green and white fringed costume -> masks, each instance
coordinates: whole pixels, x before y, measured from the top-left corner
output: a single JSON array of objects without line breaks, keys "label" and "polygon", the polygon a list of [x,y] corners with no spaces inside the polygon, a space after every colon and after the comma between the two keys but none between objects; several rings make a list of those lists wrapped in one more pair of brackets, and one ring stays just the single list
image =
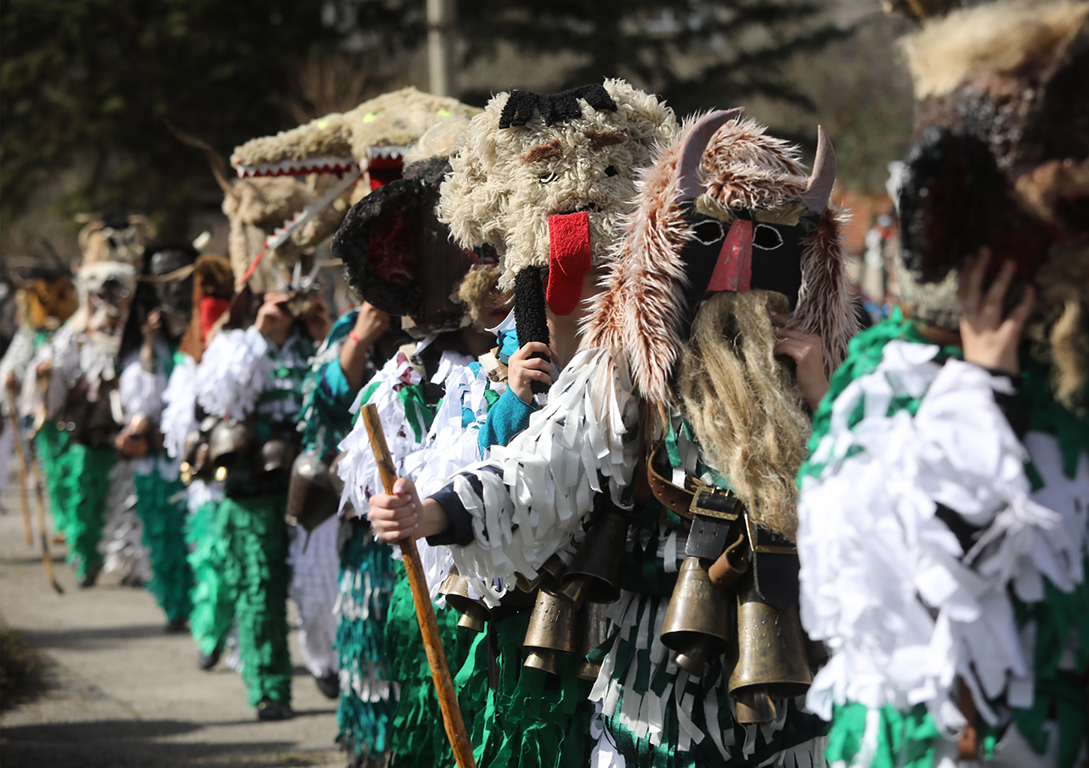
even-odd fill
[{"label": "green and white fringed costume", "polygon": [[[495,576],[513,584],[517,572],[532,580],[552,552],[569,561],[584,537],[583,524],[591,512],[594,493],[607,493],[618,506],[632,508],[627,495],[639,462],[638,402],[627,366],[606,350],[580,351],[550,390],[548,405],[532,417],[529,427],[506,446],[494,446],[490,459],[454,477],[454,490],[472,519],[473,541],[451,548],[456,566],[492,605],[503,595],[493,587]],[[609,606],[604,661],[589,697],[604,719],[588,730],[595,740],[591,765],[616,766],[628,764],[670,766],[775,764],[809,766],[819,759],[818,729],[810,721],[796,717],[795,705],[781,708],[780,718],[767,726],[735,725],[721,663],[712,662],[699,680],[677,668],[659,636],[675,575],[684,557],[686,535],[678,520],[661,519],[653,502],[638,512],[634,532],[628,537],[620,601]],[[693,473],[702,462],[700,450],[681,433],[677,438],[675,466]],[[586,758],[572,751],[556,757],[558,765],[569,765]],[[554,728],[570,725],[555,712]],[[528,763],[538,755],[521,755]],[[547,750],[550,742],[532,748]]]},{"label": "green and white fringed costume", "polygon": [[[251,706],[266,700],[290,704],[291,665],[287,635],[286,604],[289,576],[287,562],[288,534],[284,518],[288,472],[259,481],[245,464],[227,475],[224,500],[219,504],[211,527],[213,535],[225,543],[224,583],[237,589],[235,607],[243,672]],[[255,429],[258,445],[274,437],[292,437],[301,402],[301,386],[313,349],[310,341],[295,332],[279,349],[254,328],[218,333],[205,352],[197,372],[197,403],[210,415],[243,419],[255,413]]]},{"label": "green and white fringed costume", "polygon": [[[116,462],[116,454],[111,437],[93,444],[77,442],[69,437],[63,465],[56,468],[61,473],[64,532],[69,550],[67,560],[74,568],[77,577],[93,575],[103,566],[103,556],[99,549],[106,513],[106,501],[111,489],[111,474]],[[47,401],[47,413],[59,413],[64,400],[72,388],[85,385],[88,398],[106,397],[117,376],[115,355],[96,346],[85,331],[75,331],[67,324],[54,334],[49,346],[40,349],[33,365],[48,361],[53,365]],[[75,427],[66,423],[66,428]]]},{"label": "green and white fringed costume", "polygon": [[[179,624],[188,619],[192,606],[189,595],[193,582],[184,531],[186,516],[186,490],[179,476],[179,461],[160,450],[146,457],[132,460],[136,498],[136,511],[143,526],[143,544],[150,553],[151,577],[146,585],[166,615],[169,624]],[[182,353],[170,353],[165,344],[161,343],[154,347],[156,369],[155,373],[144,370],[137,355],[125,365],[119,380],[119,393],[126,418],[145,417],[159,424],[163,409],[163,396],[177,360],[188,358]]]},{"label": "green and white fringed costume", "polygon": [[[338,640],[341,661],[342,699],[338,715],[342,743],[359,751],[370,743],[369,755],[376,756],[388,748],[391,761],[398,765],[435,766],[453,764],[404,568],[393,560],[392,548],[375,540],[369,528],[356,528],[343,559]],[[469,385],[476,377],[468,355],[428,348],[436,341],[433,336],[417,345],[415,353],[426,361],[420,368],[402,351],[389,360],[360,395],[358,404],[376,404],[399,476],[432,483],[442,476],[438,466],[457,461],[465,446],[475,454],[475,430],[464,428],[476,420],[464,414]],[[339,445],[346,454],[339,465],[345,496],[362,518],[367,514],[367,499],[382,487],[365,428],[360,424]],[[350,719],[353,713],[369,714],[367,708],[359,706],[367,689],[348,691],[366,680],[353,677],[361,666],[393,681],[389,701],[384,702],[382,732]],[[469,640],[457,635],[457,612],[440,600],[434,604],[442,640],[452,672],[460,668],[469,652]],[[433,600],[450,567],[449,555],[445,547],[432,547],[421,541],[417,543]],[[358,627],[362,605],[376,605],[381,598],[385,637],[369,637],[371,631]],[[369,574],[371,591],[361,593],[359,587],[369,583],[350,568],[355,558],[386,580],[385,595],[375,594],[376,577]],[[470,722],[475,709],[472,698],[459,695],[465,721]],[[441,430],[441,439],[434,428],[439,424],[454,428]],[[380,735],[381,742],[362,741]],[[462,444],[458,439],[473,432]]]},{"label": "green and white fringed costume", "polygon": [[[42,348],[50,345],[53,334],[51,330],[20,327],[0,363],[0,382],[6,382],[9,374],[14,374],[23,383],[15,404],[5,403],[6,407],[14,407],[18,416],[33,418],[41,397],[38,378],[34,370],[37,355]],[[67,465],[68,431],[59,428],[55,421],[46,419],[41,425],[36,435],[35,446],[49,497],[54,531],[64,531],[66,527],[65,513],[68,508],[66,476],[71,472]]]},{"label": "green and white fringed costume", "polygon": [[[810,635],[825,642],[832,658],[813,682],[808,705],[832,721],[828,757],[833,766],[951,766],[957,761],[956,734],[967,722],[961,708],[970,692],[986,760],[1002,765],[1054,765],[1071,768],[1086,749],[1086,670],[1089,663],[1089,590],[1085,578],[1089,536],[1089,418],[1061,407],[1052,397],[1045,369],[1023,358],[1022,386],[1016,394],[1009,378],[961,361],[959,349],[935,346],[898,313],[858,338],[816,416],[809,460],[801,474],[799,552],[801,557],[802,619]],[[995,399],[1012,397],[1013,411],[1027,418],[1028,431],[1020,440]]]},{"label": "green and white fringed costume", "polygon": [[[309,533],[297,527],[293,529],[289,552],[291,571],[290,595],[298,607],[300,618],[299,641],[306,666],[315,678],[337,675],[338,665],[335,643],[338,622],[334,610],[339,588],[338,543],[341,520],[334,514]],[[339,358],[345,341],[357,321],[358,309],[340,317],[334,324],[312,361],[302,387],[303,396],[302,417],[298,425],[302,435],[302,451],[312,451],[324,461],[331,462],[335,457],[337,444],[351,428],[350,406],[358,393],[349,384],[340,365]]]},{"label": "green and white fringed costume", "polygon": [[[185,505],[187,513],[183,523],[183,539],[186,549],[186,561],[193,581],[187,598],[190,603],[189,623],[191,635],[203,654],[210,656],[223,647],[234,620],[235,586],[227,583],[225,563],[227,542],[215,534],[216,512],[223,500],[223,484],[195,478],[186,490]],[[174,366],[163,394],[163,406],[160,424],[164,450],[176,462],[183,460],[186,435],[198,428],[196,404],[198,365],[191,356],[179,352],[174,359]]]}]

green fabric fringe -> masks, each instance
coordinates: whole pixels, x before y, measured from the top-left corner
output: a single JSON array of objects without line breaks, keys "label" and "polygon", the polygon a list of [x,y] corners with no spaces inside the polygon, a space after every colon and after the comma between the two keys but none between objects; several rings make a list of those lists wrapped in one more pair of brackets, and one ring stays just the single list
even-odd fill
[{"label": "green fabric fringe", "polygon": [[65,533],[69,551],[67,561],[72,564],[78,577],[101,567],[104,558],[98,549],[106,513],[105,504],[111,483],[110,472],[116,461],[116,452],[111,448],[92,448],[72,441],[67,450],[67,473],[64,477],[67,509],[63,516],[66,521]]},{"label": "green fabric fringe", "polygon": [[[456,763],[444,729],[442,716],[416,614],[412,594],[403,562],[395,561],[393,565],[396,579],[391,596],[385,632],[387,656],[391,679],[396,680],[400,687],[397,705],[389,738],[391,767],[414,766],[420,768],[454,768]],[[458,612],[449,606],[441,610],[435,606],[435,613],[449,668],[454,672],[462,668],[477,634],[457,629]],[[484,700],[464,695],[459,691],[459,703],[464,723],[472,723]],[[481,679],[486,684],[486,675]]]},{"label": "green fabric fringe", "polygon": [[[576,673],[580,661],[575,655],[562,655],[559,661],[559,675],[553,676],[542,671],[523,667],[523,645],[530,618],[530,611],[488,623],[488,632],[493,634],[497,649],[498,680],[495,690],[487,691],[485,705],[473,722],[472,737],[477,765],[483,768],[580,768],[588,763],[591,746],[589,735],[594,706],[587,699],[593,683],[578,678]],[[487,654],[478,652],[469,657],[467,664],[476,665],[472,672],[464,668],[457,677],[463,682],[472,677],[487,680]]]},{"label": "green fabric fringe", "polygon": [[187,559],[187,549],[184,536],[185,512],[184,497],[185,487],[179,478],[168,479],[162,475],[162,468],[157,460],[150,474],[134,473],[134,481],[137,497],[136,511],[142,523],[144,546],[149,550],[153,576],[146,585],[166,615],[168,622],[184,621],[193,609],[188,593],[193,585],[193,575]]},{"label": "green fabric fringe", "polygon": [[243,680],[249,693],[249,705],[254,706],[265,699],[290,704],[292,667],[288,643],[286,605],[290,572],[287,565],[288,533],[284,518],[286,495],[275,495],[236,499],[228,496],[220,505],[224,512],[225,531],[228,542],[227,572],[237,575],[238,592],[236,611]]},{"label": "green fabric fringe", "polygon": [[193,575],[194,585],[189,595],[192,608],[189,619],[191,634],[202,653],[211,655],[217,648],[221,649],[233,622],[238,587],[237,574],[227,570],[228,542],[225,535],[225,519],[228,510],[221,504],[210,502],[201,505],[188,521],[186,536],[190,549],[187,559]]},{"label": "green fabric fringe", "polygon": [[58,429],[54,422],[46,421],[38,432],[36,441],[41,467],[49,497],[54,532],[66,531],[67,525],[67,514],[69,509],[67,477],[71,474],[71,457],[67,450],[69,443],[69,432]]},{"label": "green fabric fringe", "polygon": [[[342,614],[338,624],[335,646],[338,653],[338,666],[341,671],[341,693],[337,711],[338,734],[336,740],[352,755],[364,755],[377,758],[385,753],[388,743],[388,732],[396,707],[396,697],[392,691],[388,699],[364,702],[345,681],[345,673],[355,673],[390,681],[386,657],[385,627],[393,578],[391,566],[392,547],[376,540],[368,527],[355,527],[341,554],[340,589],[339,601]],[[353,618],[362,608],[366,600],[369,616],[366,620]],[[369,581],[370,595],[363,593]]]}]

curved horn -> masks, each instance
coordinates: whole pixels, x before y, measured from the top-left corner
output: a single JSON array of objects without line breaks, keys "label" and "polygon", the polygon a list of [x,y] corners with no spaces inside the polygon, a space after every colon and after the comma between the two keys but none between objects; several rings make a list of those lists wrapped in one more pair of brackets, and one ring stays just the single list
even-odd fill
[{"label": "curved horn", "polygon": [[678,167],[678,181],[679,197],[681,201],[693,199],[703,191],[704,187],[699,177],[700,164],[704,150],[715,132],[725,123],[738,117],[742,113],[742,108],[735,108],[728,110],[716,110],[706,115],[693,124],[685,136]]},{"label": "curved horn", "polygon": [[233,190],[232,184],[228,181],[226,170],[227,164],[222,154],[209,144],[181,130],[168,121],[164,121],[167,128],[181,143],[204,151],[215,180],[225,194],[237,199],[239,194]]},{"label": "curved horn", "polygon": [[805,190],[802,195],[802,200],[810,210],[820,215],[827,209],[837,172],[837,165],[834,149],[822,127],[818,126],[818,143],[814,165]]}]

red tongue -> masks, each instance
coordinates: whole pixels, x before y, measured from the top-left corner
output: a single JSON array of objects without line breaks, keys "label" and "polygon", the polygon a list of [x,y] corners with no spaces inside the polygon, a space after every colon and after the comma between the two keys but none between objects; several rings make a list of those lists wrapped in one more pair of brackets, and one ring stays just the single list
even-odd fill
[{"label": "red tongue", "polygon": [[575,308],[581,298],[584,274],[591,268],[590,232],[588,212],[554,215],[549,218],[550,258],[546,299],[549,306],[556,315],[562,316],[569,315]]},{"label": "red tongue", "polygon": [[750,289],[752,272],[751,265],[753,238],[753,222],[745,219],[735,219],[721,249],[713,274],[707,288],[707,292],[736,291],[746,291]]}]

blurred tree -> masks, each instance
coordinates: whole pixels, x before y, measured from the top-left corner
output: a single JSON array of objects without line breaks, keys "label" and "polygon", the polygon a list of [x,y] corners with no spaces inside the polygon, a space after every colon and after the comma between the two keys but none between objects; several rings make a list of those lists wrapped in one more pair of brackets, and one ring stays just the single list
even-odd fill
[{"label": "blurred tree", "polygon": [[202,157],[179,145],[163,125],[166,119],[226,151],[250,137],[295,124],[287,110],[292,72],[314,45],[333,44],[341,35],[323,0],[1,0],[0,5],[0,184],[0,225],[19,215],[33,191],[60,171],[79,165],[89,169],[82,184],[61,203],[67,211],[124,208],[151,213],[168,237],[181,234],[200,193],[217,189]]},{"label": "blurred tree", "polygon": [[[621,77],[646,90],[661,94],[682,115],[703,108],[741,103],[754,94],[809,105],[808,97],[783,76],[784,66],[792,57],[814,52],[832,40],[850,33],[829,21],[825,3],[808,0],[624,0],[620,2],[584,2],[580,0],[522,0],[497,4],[458,0],[458,25],[468,63],[495,55],[499,45],[509,43],[529,59],[561,53],[569,54],[570,64],[557,74],[557,89],[598,81],[607,76]],[[466,94],[478,99],[487,94]]]}]

